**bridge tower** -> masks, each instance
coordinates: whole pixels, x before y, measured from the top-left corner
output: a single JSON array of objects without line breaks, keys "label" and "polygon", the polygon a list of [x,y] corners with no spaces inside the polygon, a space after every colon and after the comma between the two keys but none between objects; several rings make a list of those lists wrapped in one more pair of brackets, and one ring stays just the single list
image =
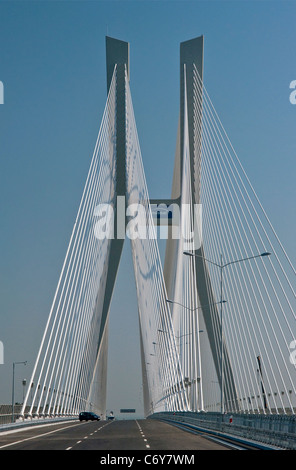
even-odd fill
[{"label": "bridge tower", "polygon": [[[106,36],[106,61],[107,83],[107,95],[109,94],[111,83],[115,72],[116,76],[115,96],[116,106],[116,115],[115,119],[116,137],[116,141],[115,145],[116,151],[114,174],[114,236],[110,242],[109,261],[106,265],[106,282],[104,290],[97,296],[96,309],[101,310],[100,314],[101,320],[98,341],[96,364],[90,389],[88,401],[92,403],[97,403],[98,408],[102,410],[106,409],[107,360],[108,344],[108,322],[110,306],[122,253],[125,237],[126,225],[126,221],[117,216],[120,210],[122,216],[126,211],[126,97],[127,93],[126,86],[126,74],[129,80],[129,43]],[[120,220],[122,224],[117,223]]]},{"label": "bridge tower", "polygon": [[[202,114],[203,92],[202,86],[198,86],[195,77],[197,72],[203,84],[203,62],[204,36],[180,43],[180,110],[171,198],[171,202],[176,201],[181,201],[182,188],[188,184],[182,171],[185,145],[188,145],[189,161],[190,159],[191,199],[192,207],[202,204],[201,196],[202,134]],[[220,325],[219,305],[215,303],[215,297],[211,286],[211,282],[205,261],[205,257],[201,234],[201,242],[195,251],[195,288],[197,292],[197,301],[202,313],[217,376],[221,388],[221,338],[217,332],[217,325]],[[164,270],[164,274],[169,297],[173,299],[177,281],[177,261],[179,241],[169,235],[167,243]],[[225,342],[223,341],[223,353],[224,359],[223,363],[224,377],[223,389],[224,399],[227,403],[237,404],[233,375]],[[194,378],[189,378],[189,383],[193,384]],[[184,133],[187,123],[187,134]],[[200,229],[202,235],[202,227]]]}]

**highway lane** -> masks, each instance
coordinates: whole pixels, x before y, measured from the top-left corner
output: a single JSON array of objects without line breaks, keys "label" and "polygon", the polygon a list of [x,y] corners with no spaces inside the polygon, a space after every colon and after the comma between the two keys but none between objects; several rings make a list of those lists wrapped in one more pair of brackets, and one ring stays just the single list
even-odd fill
[{"label": "highway lane", "polygon": [[171,425],[153,420],[124,420],[120,421],[83,422],[67,422],[37,427],[30,427],[17,432],[0,433],[0,450],[86,450],[109,451],[116,450],[129,451],[133,450],[146,451],[161,450],[159,451],[174,450],[184,451],[193,450],[229,450],[225,446],[207,439],[201,435],[194,435]]}]

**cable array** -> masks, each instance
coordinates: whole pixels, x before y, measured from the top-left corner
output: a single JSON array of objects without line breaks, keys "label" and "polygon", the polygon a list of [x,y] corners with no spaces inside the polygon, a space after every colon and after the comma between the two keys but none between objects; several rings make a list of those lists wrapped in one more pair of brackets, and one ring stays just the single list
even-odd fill
[{"label": "cable array", "polygon": [[85,409],[100,410],[105,398],[104,382],[95,397],[91,392],[94,375],[100,354],[104,354],[104,334],[100,336],[102,310],[102,300],[105,287],[109,257],[110,239],[106,237],[99,239],[96,235],[96,216],[100,215],[98,204],[114,205],[115,195],[115,165],[116,151],[115,144],[116,130],[115,126],[116,106],[116,68],[115,68],[99,132],[84,189],[51,308],[34,367],[22,410],[22,416],[51,416],[73,414]]},{"label": "cable array", "polygon": [[[295,319],[295,270],[260,202],[258,197],[244,170],[221,122],[197,70],[194,65],[195,114],[196,119],[202,129],[201,138],[201,187],[200,200],[202,204],[202,210],[204,262],[210,275],[210,285],[207,287],[213,291],[217,302],[221,301],[221,270],[219,266],[223,265],[223,298],[226,302],[223,308],[223,335],[230,358],[230,364],[234,378],[235,388],[232,392],[239,400],[235,403],[225,403],[225,409],[235,411],[274,413],[294,413],[296,404],[296,386],[295,365],[291,359],[291,346],[295,337],[296,326]],[[202,360],[205,408],[209,410],[219,409],[219,381],[208,373],[207,357],[203,356]],[[221,342],[220,320],[215,325],[216,342]]]},{"label": "cable array", "polygon": [[196,232],[199,228],[199,223],[195,223],[195,216],[201,223],[200,214],[195,210],[192,201],[192,187],[191,182],[192,176],[191,172],[187,107],[186,69],[184,65],[185,84],[184,97],[184,142],[182,152],[181,185],[180,212],[180,221],[178,233],[173,234],[177,242],[176,265],[176,274],[173,292],[173,298],[169,299],[182,370],[184,375],[185,384],[190,411],[198,411],[203,410],[203,391],[201,367],[200,332],[198,309],[199,303],[196,282],[196,265],[194,257],[185,257],[183,253],[186,249],[192,250],[198,248],[200,241],[200,237]]},{"label": "cable array", "polygon": [[145,405],[146,415],[160,411],[187,410],[188,406],[182,371],[180,365],[176,341],[170,310],[168,305],[161,261],[156,238],[156,231],[153,220],[137,132],[130,90],[127,82],[127,196],[127,205],[130,209],[129,220],[127,226],[127,233],[131,241],[132,252],[137,291],[141,338],[141,342],[143,350],[142,362]]},{"label": "cable array", "polygon": [[[108,270],[112,264],[113,215],[117,202],[117,183],[126,183],[125,217],[126,233],[131,243],[138,302],[145,415],[163,411],[214,411],[221,410],[250,413],[295,413],[296,402],[295,348],[296,315],[295,270],[260,202],[243,168],[212,103],[195,65],[193,65],[193,97],[187,93],[186,67],[184,66],[184,101],[183,146],[180,159],[181,187],[178,241],[174,244],[171,298],[168,298],[138,137],[127,73],[120,69],[120,87],[117,83],[119,72],[115,66],[104,112],[88,174],[56,290],[21,413],[23,417],[69,415],[88,409],[104,414],[106,401],[106,382],[108,315],[104,303],[107,289],[109,294],[114,286],[107,285]],[[125,143],[125,176],[117,175],[117,138],[119,134]],[[187,96],[193,99],[193,129],[189,129]],[[125,125],[116,130],[118,108],[125,113]],[[200,303],[207,291],[208,305]],[[190,133],[193,132],[194,146],[190,146]],[[119,87],[122,99],[119,104],[117,92]]]}]

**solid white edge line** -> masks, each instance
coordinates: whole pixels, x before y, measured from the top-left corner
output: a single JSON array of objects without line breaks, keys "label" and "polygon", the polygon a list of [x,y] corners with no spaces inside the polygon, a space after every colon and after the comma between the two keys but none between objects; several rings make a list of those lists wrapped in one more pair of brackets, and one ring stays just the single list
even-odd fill
[{"label": "solid white edge line", "polygon": [[[0,446],[0,450],[1,449],[15,445],[16,445],[20,443],[35,439],[46,436],[71,427],[75,427],[73,426],[65,426],[65,427],[57,429],[52,431],[27,438],[19,440],[20,441],[15,441],[11,443]],[[76,426],[80,425],[80,423],[75,425]]]}]

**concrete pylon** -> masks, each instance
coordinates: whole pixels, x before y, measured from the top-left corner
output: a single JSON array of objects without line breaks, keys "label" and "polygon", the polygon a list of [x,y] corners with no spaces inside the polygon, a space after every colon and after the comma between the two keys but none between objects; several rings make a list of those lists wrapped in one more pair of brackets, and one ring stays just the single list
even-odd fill
[{"label": "concrete pylon", "polygon": [[97,296],[96,307],[101,313],[97,316],[101,318],[97,353],[96,366],[93,375],[89,396],[89,402],[97,403],[97,407],[104,412],[106,408],[107,361],[108,354],[108,321],[111,302],[123,248],[125,237],[126,221],[118,227],[117,222],[118,219],[117,214],[119,210],[125,214],[126,178],[126,81],[125,76],[129,74],[129,43],[114,38],[106,37],[106,61],[107,83],[107,95],[109,90],[115,67],[116,67],[116,154],[115,162],[116,166],[115,172],[114,209],[114,237],[110,243],[109,260],[107,267],[106,279],[104,289],[99,291]]},{"label": "concrete pylon", "polygon": [[[204,36],[180,43],[180,109],[173,180],[171,196],[172,200],[180,200],[182,184],[182,172],[184,140],[184,113],[187,111],[189,142],[192,197],[192,205],[201,204],[201,160],[202,156],[201,147],[202,121],[198,118],[196,109],[202,109],[202,89],[194,85],[194,68],[196,68],[202,81],[203,77],[203,60]],[[196,256],[196,284],[200,305],[205,306],[201,309],[206,328],[217,376],[221,388],[221,339],[215,333],[216,326],[221,324],[219,310],[214,304],[221,299],[216,299],[212,290],[210,278],[204,258],[204,248],[202,244],[195,252]],[[169,297],[174,298],[175,280],[176,273],[175,271],[178,241],[173,239],[170,235],[170,226],[167,244],[164,268],[164,276]],[[224,399],[225,403],[237,404],[233,374],[226,345],[223,340],[224,384]],[[187,95],[187,109],[184,106],[185,88]]]}]

